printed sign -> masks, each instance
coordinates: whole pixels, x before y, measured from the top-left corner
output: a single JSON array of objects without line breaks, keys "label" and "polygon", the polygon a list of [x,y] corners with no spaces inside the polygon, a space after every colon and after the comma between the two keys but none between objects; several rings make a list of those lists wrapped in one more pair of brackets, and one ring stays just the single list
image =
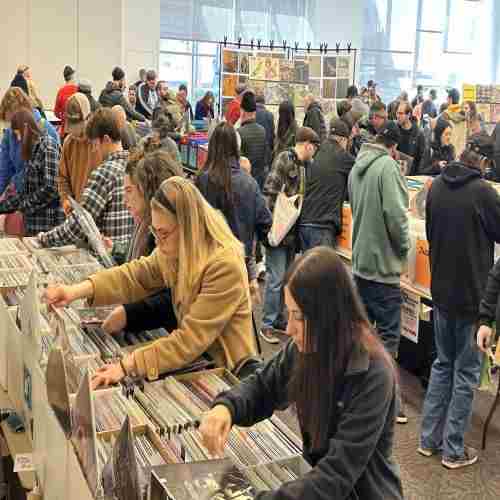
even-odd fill
[{"label": "printed sign", "polygon": [[402,289],[402,295],[403,301],[401,309],[401,335],[415,343],[418,343],[419,317],[420,313],[420,296],[414,294],[406,290]]}]

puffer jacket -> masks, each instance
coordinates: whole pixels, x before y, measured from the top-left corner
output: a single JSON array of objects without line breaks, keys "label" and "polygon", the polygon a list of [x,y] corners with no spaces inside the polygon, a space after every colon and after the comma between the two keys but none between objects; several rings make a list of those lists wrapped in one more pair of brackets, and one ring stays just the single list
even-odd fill
[{"label": "puffer jacket", "polygon": [[109,81],[99,97],[99,103],[104,107],[111,108],[116,105],[120,105],[124,110],[129,121],[133,120],[143,122],[145,121],[145,116],[133,109],[129,102],[126,99],[122,91],[117,83]]}]

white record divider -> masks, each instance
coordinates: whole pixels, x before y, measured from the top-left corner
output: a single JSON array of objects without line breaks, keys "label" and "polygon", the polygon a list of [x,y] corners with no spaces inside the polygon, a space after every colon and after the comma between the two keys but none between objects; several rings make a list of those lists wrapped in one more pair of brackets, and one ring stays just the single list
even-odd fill
[{"label": "white record divider", "polygon": [[8,330],[10,327],[10,317],[8,309],[2,296],[0,294],[0,384],[6,391],[8,388],[8,380],[9,368],[8,364],[9,360],[8,351],[8,338],[9,340]]}]

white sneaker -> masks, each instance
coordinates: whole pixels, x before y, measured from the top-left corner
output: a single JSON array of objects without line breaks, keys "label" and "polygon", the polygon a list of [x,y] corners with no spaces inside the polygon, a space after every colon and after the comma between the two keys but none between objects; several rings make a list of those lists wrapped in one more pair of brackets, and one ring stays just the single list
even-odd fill
[{"label": "white sneaker", "polygon": [[465,467],[472,465],[478,461],[478,454],[476,449],[469,447],[464,448],[464,456],[459,458],[442,458],[442,465],[447,468],[453,470]]}]

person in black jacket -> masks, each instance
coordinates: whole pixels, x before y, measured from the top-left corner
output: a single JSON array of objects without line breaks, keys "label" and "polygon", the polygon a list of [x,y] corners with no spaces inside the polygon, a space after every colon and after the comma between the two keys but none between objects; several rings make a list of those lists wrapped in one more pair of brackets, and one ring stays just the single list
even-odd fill
[{"label": "person in black jacket", "polygon": [[247,157],[251,164],[252,168],[252,175],[257,182],[261,191],[267,175],[268,166],[266,163],[268,157],[266,137],[266,130],[256,122],[256,104],[255,95],[252,91],[248,91],[242,96],[241,107],[241,126],[238,130],[241,138],[241,155]]},{"label": "person in black jacket", "polygon": [[497,315],[500,290],[500,259],[498,259],[489,274],[485,290],[480,304],[479,313],[479,328],[477,336],[477,342],[478,348],[483,352],[487,354],[494,339],[494,332],[493,327],[494,323],[500,324],[500,319]]},{"label": "person in black jacket", "polygon": [[26,95],[30,96],[29,92],[28,83],[24,75],[24,71],[22,67],[19,67],[14,77],[11,82],[10,87],[16,87],[20,88],[24,91]]},{"label": "person in black jacket", "polygon": [[299,237],[300,247],[303,252],[313,247],[323,245],[334,247],[336,243],[336,237],[340,234],[342,226],[342,207],[347,195],[347,185],[349,174],[354,164],[355,159],[347,151],[350,135],[350,131],[345,122],[338,118],[334,118],[330,125],[330,137],[322,144],[313,161],[306,171],[305,195],[299,222]]},{"label": "person in black jacket", "polygon": [[316,99],[313,94],[308,94],[304,99],[304,105],[305,115],[303,123],[303,127],[308,127],[315,131],[322,142],[325,138],[326,140],[327,133],[325,121],[321,105]]},{"label": "person in black jacket", "polygon": [[92,83],[88,80],[80,80],[78,84],[78,91],[86,96],[90,104],[90,108],[92,113],[101,107],[101,104],[93,97],[92,92]]},{"label": "person in black jacket", "polygon": [[451,143],[452,133],[452,124],[442,119],[438,119],[434,131],[434,139],[421,162],[418,170],[414,170],[414,175],[424,175],[435,176],[439,175],[442,171],[449,163],[454,161],[456,153],[453,144]]},{"label": "person in black jacket", "polygon": [[274,150],[275,132],[275,127],[274,116],[270,111],[266,109],[265,104],[265,99],[264,95],[260,94],[256,96],[256,104],[257,108],[256,115],[256,122],[262,126],[263,126],[266,132],[267,152],[266,165],[270,166],[272,162],[272,155]]},{"label": "person in black jacket", "polygon": [[120,67],[114,67],[112,74],[113,81],[109,81],[99,97],[99,103],[104,107],[111,108],[116,105],[120,105],[125,111],[128,120],[134,120],[144,122],[145,120],[145,116],[134,109],[126,99],[123,93],[125,86],[125,73]]},{"label": "person in black jacket", "polygon": [[245,246],[246,261],[252,298],[253,302],[260,302],[255,261],[253,254],[253,244],[256,236],[258,241],[265,240],[272,224],[272,217],[265,200],[255,180],[240,168],[240,155],[238,149],[237,134],[233,126],[226,122],[222,122],[214,130],[209,141],[208,156],[205,168],[196,181],[196,186],[211,205],[222,212],[233,233]]},{"label": "person in black jacket", "polygon": [[[307,252],[294,262],[287,275],[285,297],[289,315],[287,334],[292,340],[258,371],[215,399],[211,410],[204,415],[200,428],[205,444],[214,455],[222,455],[232,425],[249,426],[272,415],[275,411],[295,403],[303,440],[303,456],[314,468],[301,478],[284,484],[274,491],[262,492],[255,497],[259,500],[312,500],[337,499],[398,500],[403,498],[399,469],[392,457],[396,408],[396,378],[392,361],[373,331],[347,269],[333,249],[318,247]],[[324,306],[328,296],[328,307]]]},{"label": "person in black jacket", "polygon": [[158,105],[160,98],[157,91],[157,76],[155,70],[149,70],[146,74],[146,81],[138,86],[137,91],[137,100],[136,109],[149,120],[152,119],[154,110]]},{"label": "person in black jacket", "polygon": [[434,308],[434,337],[438,356],[433,365],[424,405],[419,453],[427,457],[442,452],[442,464],[449,469],[455,469],[476,463],[478,457],[476,451],[464,445],[464,436],[472,411],[474,389],[479,383],[481,361],[479,352],[473,345],[479,311],[479,305],[485,289],[488,273],[493,264],[494,242],[500,242],[500,198],[494,189],[482,178],[481,157],[471,150],[464,150],[458,162],[453,162],[444,168],[442,174],[433,181],[428,194],[426,206],[426,228],[431,268],[431,291]]},{"label": "person in black jacket", "polygon": [[500,121],[495,126],[491,137],[493,144],[494,153],[493,158],[493,166],[492,168],[493,178],[496,182],[500,182]]},{"label": "person in black jacket", "polygon": [[426,142],[424,133],[412,119],[412,108],[408,102],[401,102],[396,113],[397,121],[399,128],[401,137],[397,150],[413,158],[411,170],[407,172],[407,175],[412,175],[420,170],[420,164],[425,155],[426,149]]}]

